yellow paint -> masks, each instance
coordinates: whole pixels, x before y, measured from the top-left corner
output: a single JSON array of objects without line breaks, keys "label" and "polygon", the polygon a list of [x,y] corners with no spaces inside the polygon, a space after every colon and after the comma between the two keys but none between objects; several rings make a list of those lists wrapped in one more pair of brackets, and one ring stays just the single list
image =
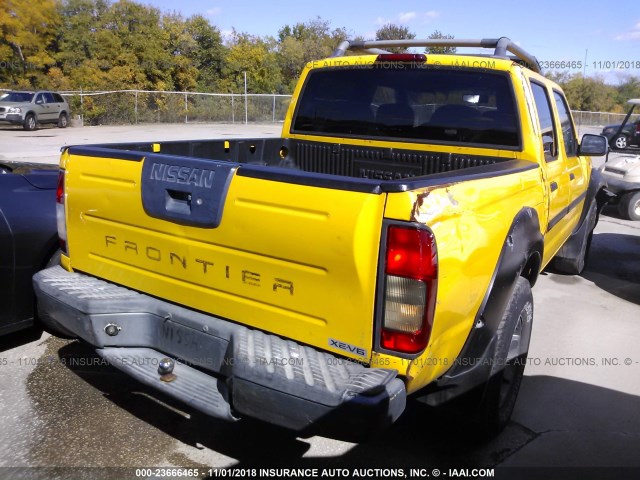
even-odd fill
[{"label": "yellow paint", "polygon": [[150,217],[143,210],[139,185],[142,162],[72,156],[68,163],[66,183],[69,248],[72,268],[181,304],[326,349],[330,336],[371,352],[378,249],[385,197],[380,195],[341,191],[280,183],[239,176],[233,178],[226,200],[221,225],[214,229],[189,227]]}]

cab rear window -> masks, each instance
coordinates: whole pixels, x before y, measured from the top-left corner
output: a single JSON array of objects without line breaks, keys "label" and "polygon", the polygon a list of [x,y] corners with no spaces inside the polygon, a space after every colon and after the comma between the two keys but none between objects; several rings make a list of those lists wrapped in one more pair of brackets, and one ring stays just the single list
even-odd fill
[{"label": "cab rear window", "polygon": [[292,125],[291,133],[364,138],[394,138],[412,141],[440,143],[494,145],[505,147],[518,147],[520,143],[519,123],[511,84],[507,75],[482,71],[420,67],[414,68],[401,64],[352,68],[320,69],[311,71],[307,77]]}]

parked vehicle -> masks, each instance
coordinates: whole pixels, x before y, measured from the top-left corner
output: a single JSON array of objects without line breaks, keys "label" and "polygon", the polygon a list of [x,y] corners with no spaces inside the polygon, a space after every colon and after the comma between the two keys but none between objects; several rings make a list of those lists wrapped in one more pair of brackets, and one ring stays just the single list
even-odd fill
[{"label": "parked vehicle", "polygon": [[[407,394],[421,395],[432,406],[466,395],[470,414],[481,433],[495,434],[509,422],[525,367],[533,320],[532,288],[541,270],[554,259],[557,270],[580,274],[602,203],[600,174],[592,169],[589,155],[603,155],[608,150],[606,137],[585,134],[580,143],[562,88],[540,74],[536,59],[506,38],[477,40],[344,41],[331,59],[310,63],[302,73],[279,138],[176,141],[67,147],[62,154],[58,205],[60,237],[65,243],[61,266],[43,270],[33,278],[42,315],[94,346],[99,354],[125,373],[210,415],[230,420],[249,416],[309,434],[320,432],[347,438],[366,434],[393,423],[404,411]],[[491,55],[394,54],[382,48],[440,46],[492,48]],[[347,50],[364,50],[361,55],[346,56]]]},{"label": "parked vehicle", "polygon": [[617,202],[619,214],[624,218],[631,220],[640,220],[640,155],[622,155],[614,160],[606,162],[602,167],[603,178],[606,180],[608,190],[615,194],[616,198],[613,203]]},{"label": "parked vehicle", "polygon": [[640,147],[640,118],[637,118],[633,121],[630,120],[635,107],[640,104],[640,99],[631,99],[627,101],[631,106],[622,124],[609,125],[604,127],[601,134],[606,137],[609,141],[611,148],[617,150],[624,150],[633,147]]},{"label": "parked vehicle", "polygon": [[34,294],[32,284],[32,277],[35,272],[48,264],[58,247],[55,206],[55,200],[58,170],[45,165],[12,162],[0,163],[0,336],[32,325],[35,317]]},{"label": "parked vehicle", "polygon": [[46,91],[13,91],[3,95],[0,99],[0,123],[7,123],[17,125],[22,125],[25,130],[35,130],[39,124],[44,124],[48,123],[55,124],[61,128],[67,128],[69,121],[70,109],[69,105],[62,95],[54,92]]}]

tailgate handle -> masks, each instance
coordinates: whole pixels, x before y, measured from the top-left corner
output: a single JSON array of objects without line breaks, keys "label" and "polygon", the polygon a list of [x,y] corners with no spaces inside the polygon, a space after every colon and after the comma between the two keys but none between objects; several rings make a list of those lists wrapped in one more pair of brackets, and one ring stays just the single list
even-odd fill
[{"label": "tailgate handle", "polygon": [[191,211],[192,194],[188,192],[179,191],[170,189],[166,189],[166,197],[165,209],[168,211],[189,215]]},{"label": "tailgate handle", "polygon": [[179,224],[207,228],[215,228],[220,225],[228,189],[238,165],[232,162],[156,154],[151,153],[145,157],[141,174],[141,191],[144,210],[149,216]]}]

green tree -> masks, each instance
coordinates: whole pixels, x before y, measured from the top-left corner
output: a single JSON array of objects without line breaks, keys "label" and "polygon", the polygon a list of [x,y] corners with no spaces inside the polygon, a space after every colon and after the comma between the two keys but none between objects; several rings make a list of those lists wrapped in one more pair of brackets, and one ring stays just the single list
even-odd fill
[{"label": "green tree", "polygon": [[[133,2],[129,0],[121,0],[112,5],[105,14],[103,26],[106,38],[109,34],[113,37],[107,40],[110,45],[109,52],[102,60],[116,74],[111,76],[116,84],[121,85],[131,81],[142,82],[138,87],[160,90],[170,90],[174,88],[171,76],[171,55],[166,49],[168,43],[166,32],[161,29],[161,14],[158,9]],[[120,48],[115,52],[112,47],[119,44]],[[126,77],[119,77],[120,73],[126,73]]]},{"label": "green tree", "polygon": [[277,58],[280,68],[284,87],[287,92],[293,91],[299,75],[307,62],[329,57],[340,42],[347,38],[347,31],[343,28],[332,29],[329,21],[318,17],[303,23],[298,23],[292,26],[286,25],[279,30],[277,38]]},{"label": "green tree", "polygon": [[171,78],[171,83],[174,89],[180,91],[190,91],[195,89],[197,85],[198,70],[192,58],[193,54],[198,49],[198,44],[188,30],[187,25],[183,17],[176,13],[165,14],[162,18],[162,29],[164,33],[164,48],[168,54],[168,64],[162,67],[167,70]]},{"label": "green tree", "polygon": [[47,68],[56,64],[51,52],[54,48],[55,42],[60,20],[57,9],[56,0],[42,0],[35,2],[20,0],[1,0],[0,5],[0,57],[6,64],[6,68],[0,69],[0,82],[4,84],[16,84],[21,87],[37,87],[44,81]]},{"label": "green tree", "polygon": [[410,39],[414,39],[416,35],[407,28],[409,27],[388,23],[381,27],[377,30],[375,36],[376,40],[393,40]]},{"label": "green tree", "polygon": [[[389,23],[383,26],[376,31],[375,38],[377,40],[393,40],[414,39],[416,35],[410,31],[408,27]],[[407,48],[399,47],[397,48],[387,48],[386,50],[396,53],[406,52]]]},{"label": "green tree", "polygon": [[[425,47],[425,53],[430,54],[455,54],[457,50],[455,47],[450,47],[437,46],[433,47]],[[434,40],[444,39],[445,40],[454,39],[454,36],[449,34],[444,34],[438,30],[436,30],[426,38]]]},{"label": "green tree", "polygon": [[59,4],[59,13],[61,20],[60,27],[58,31],[58,51],[55,56],[58,66],[64,70],[71,69],[80,65],[86,60],[93,58],[98,47],[96,40],[96,32],[100,28],[102,18],[110,5],[104,0],[66,0]]},{"label": "green tree", "polygon": [[[627,110],[628,108],[627,100],[640,98],[640,77],[628,76],[616,88],[617,92],[616,97],[616,103],[620,106],[620,110]],[[637,110],[636,113],[640,113]]]},{"label": "green tree", "polygon": [[207,19],[200,15],[196,15],[189,18],[186,22],[186,27],[187,31],[195,43],[195,48],[188,53],[187,55],[198,72],[197,88],[202,91],[209,92],[215,91],[221,75],[226,49],[222,42],[222,37],[218,28],[211,25]]},{"label": "green tree", "polygon": [[219,87],[223,92],[236,93],[244,93],[244,74],[246,71],[248,93],[279,93],[282,89],[282,79],[275,52],[273,50],[274,40],[265,39],[234,31],[232,35],[222,69],[222,77],[219,82]]},{"label": "green tree", "polygon": [[571,108],[575,110],[592,111],[609,111],[613,110],[616,104],[616,96],[617,92],[615,88],[606,84],[602,78],[584,77],[581,73],[571,76],[568,80],[561,84]]}]

